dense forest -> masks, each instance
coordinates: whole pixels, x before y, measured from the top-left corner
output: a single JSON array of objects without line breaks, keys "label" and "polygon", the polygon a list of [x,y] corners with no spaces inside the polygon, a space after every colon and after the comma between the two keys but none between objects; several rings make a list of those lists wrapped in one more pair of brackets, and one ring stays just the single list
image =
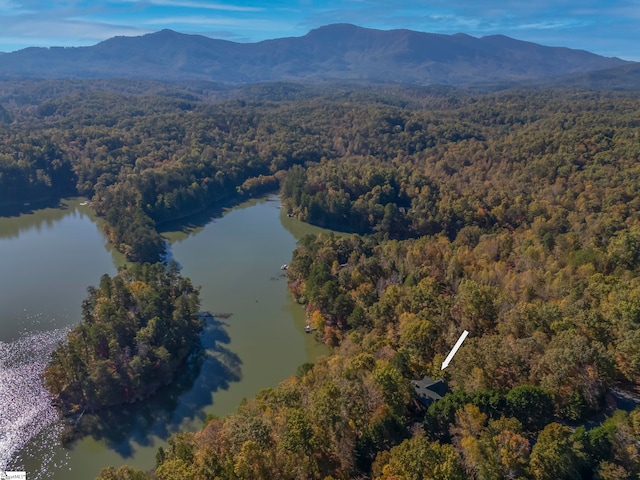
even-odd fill
[{"label": "dense forest", "polygon": [[[164,241],[157,231],[158,224],[190,215],[236,195],[253,195],[277,188],[279,175],[295,163],[319,160],[319,152],[324,151],[318,132],[311,132],[289,115],[289,108],[278,105],[247,105],[243,100],[215,104],[176,97],[176,93],[146,96],[109,91],[75,91],[77,84],[71,83],[71,95],[40,99],[42,85],[35,85],[32,97],[22,98],[11,92],[4,104],[13,121],[0,125],[0,204],[20,204],[47,197],[57,198],[74,193],[91,197],[96,212],[105,218],[106,233],[115,246],[133,262],[154,262],[160,260],[165,249]],[[59,88],[68,88],[63,81]]]},{"label": "dense forest", "polygon": [[[640,410],[615,411],[623,396],[633,398],[640,386],[640,199],[638,187],[640,113],[637,94],[544,89],[514,90],[494,93],[391,87],[308,92],[281,84],[248,88],[244,98],[221,99],[192,87],[179,95],[161,91],[146,96],[126,91],[77,91],[31,102],[7,96],[1,135],[0,193],[10,178],[56,196],[68,188],[91,197],[97,212],[105,217],[110,238],[132,259],[158,259],[165,246],[156,226],[235,195],[251,195],[279,186],[286,209],[302,220],[351,233],[305,238],[294,253],[286,275],[295,298],[307,308],[308,320],[320,339],[335,348],[334,354],[314,365],[303,365],[296,376],[242,404],[234,415],[212,420],[199,432],[178,434],[158,453],[156,468],[150,474],[127,467],[104,469],[100,479],[309,478],[450,479],[462,478],[629,479],[640,476]],[[452,392],[426,409],[415,399],[410,381],[426,374],[446,381]],[[441,362],[464,329],[471,333],[450,366],[441,372]],[[31,144],[34,157],[20,157],[21,146]]]},{"label": "dense forest", "polygon": [[171,263],[166,267],[159,263],[132,266],[121,270],[113,278],[108,275],[102,277],[98,288],[88,287],[88,298],[82,304],[82,322],[69,332],[66,342],[55,350],[44,373],[44,383],[54,396],[56,405],[66,414],[94,410],[127,402],[138,401],[152,394],[161,386],[170,383],[186,357],[197,347],[202,321],[199,317],[199,294],[190,281],[179,274],[176,264]]}]

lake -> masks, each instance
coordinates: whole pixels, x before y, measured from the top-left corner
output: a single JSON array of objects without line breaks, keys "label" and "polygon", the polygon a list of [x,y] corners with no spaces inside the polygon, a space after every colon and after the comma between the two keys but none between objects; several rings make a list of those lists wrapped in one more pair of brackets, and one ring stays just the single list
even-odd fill
[{"label": "lake", "polygon": [[280,266],[289,261],[297,240],[303,235],[323,231],[287,217],[279,207],[279,197],[249,201],[223,211],[212,211],[178,224],[165,226],[163,233],[170,243],[170,256],[181,265],[182,273],[201,287],[202,310],[232,315],[210,319],[202,336],[205,354],[184,368],[176,382],[148,401],[81,418],[79,425],[86,435],[65,448],[58,441],[62,426],[37,378],[52,348],[80,318],[80,306],[89,285],[96,285],[102,273],[114,274],[125,259],[111,248],[101,233],[100,224],[89,206],[81,205],[82,199],[65,200],[59,207],[41,209],[11,217],[0,217],[0,401],[0,470],[27,470],[30,479],[94,478],[103,466],[128,464],[147,469],[154,467],[156,451],[173,432],[200,429],[207,414],[222,416],[235,410],[243,398],[251,398],[262,388],[273,386],[294,373],[299,365],[316,359],[329,351],[304,332],[304,309],[290,298]]}]

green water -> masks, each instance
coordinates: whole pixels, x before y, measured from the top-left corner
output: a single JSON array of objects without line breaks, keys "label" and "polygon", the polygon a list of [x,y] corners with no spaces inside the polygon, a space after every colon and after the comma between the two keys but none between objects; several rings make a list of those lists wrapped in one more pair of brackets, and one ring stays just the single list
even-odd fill
[{"label": "green water", "polygon": [[[247,202],[230,209],[191,219],[189,224],[167,226],[164,234],[171,244],[171,257],[180,264],[183,274],[201,287],[202,309],[217,313],[230,313],[230,318],[211,320],[202,339],[207,352],[202,362],[185,369],[175,383],[150,401],[105,413],[99,418],[88,417],[80,420],[90,434],[65,449],[44,433],[37,436],[14,458],[12,467],[20,467],[40,477],[53,479],[94,478],[103,466],[128,464],[148,469],[153,467],[157,449],[171,433],[199,428],[208,412],[220,416],[234,411],[243,398],[251,398],[262,388],[275,385],[295,372],[298,366],[329,352],[304,331],[304,310],[290,298],[280,266],[288,261],[300,235],[322,231],[286,216],[278,207],[279,199],[273,197]],[[114,272],[124,259],[107,246],[90,208],[76,200],[66,202],[63,208],[40,210],[32,214],[0,219],[0,340],[7,342],[26,332],[69,326],[79,321],[81,303],[88,285],[97,283],[101,274]]]},{"label": "green water", "polygon": [[79,321],[80,305],[86,294],[86,287],[96,283],[102,273],[116,273],[116,265],[123,261],[122,256],[108,247],[89,206],[80,206],[81,199],[65,200],[59,207],[42,209],[12,217],[0,217],[0,341],[13,341],[20,333],[71,325]]}]

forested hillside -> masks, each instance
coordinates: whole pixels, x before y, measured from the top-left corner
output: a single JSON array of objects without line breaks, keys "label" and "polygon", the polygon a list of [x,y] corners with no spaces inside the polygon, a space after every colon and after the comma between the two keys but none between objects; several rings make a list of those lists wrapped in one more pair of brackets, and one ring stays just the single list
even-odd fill
[{"label": "forested hillside", "polygon": [[[353,133],[333,136],[332,155],[317,163],[292,168],[281,185],[286,206],[303,220],[369,235],[365,236],[306,238],[296,250],[288,271],[292,292],[307,308],[309,321],[325,342],[338,348],[336,354],[243,406],[236,415],[214,421],[198,434],[173,437],[170,450],[162,454],[155,474],[161,479],[186,478],[399,478],[441,479],[460,478],[635,478],[640,472],[640,411],[618,413],[595,429],[574,428],[615,403],[614,390],[636,391],[640,378],[640,309],[640,248],[637,181],[639,113],[635,96],[597,95],[580,92],[519,92],[475,98],[431,98],[420,108],[394,108],[371,104],[335,115],[334,128]],[[425,413],[411,396],[408,378],[444,376],[454,393],[432,404]],[[471,334],[447,371],[439,371],[444,358],[464,328]],[[261,422],[260,437],[253,436],[255,421]],[[286,440],[295,434],[299,443],[292,445]]]},{"label": "forested hillside", "polygon": [[[111,238],[132,258],[156,258],[164,247],[155,225],[198,210],[237,193],[250,194],[279,185],[288,211],[302,220],[350,232],[349,236],[308,237],[295,250],[288,271],[289,284],[320,339],[337,348],[330,358],[300,368],[298,375],[242,404],[236,414],[212,421],[200,432],[175,435],[158,455],[154,475],[159,479],[331,478],[536,478],[636,478],[640,473],[640,411],[614,413],[616,397],[637,392],[640,380],[640,228],[638,184],[640,155],[638,95],[570,90],[517,90],[490,94],[383,87],[304,96],[299,90],[271,102],[257,86],[250,97],[232,100],[130,95],[117,92],[75,93],[32,105],[4,102],[11,123],[0,124],[4,156],[1,168],[35,188],[47,188],[39,169],[51,177],[51,187],[70,184],[93,199],[96,210],[106,218]],[[425,410],[413,397],[410,378],[443,376],[453,392]],[[441,362],[464,329],[471,333],[449,367],[442,373]],[[127,468],[104,470],[102,479],[146,478],[148,474]],[[45,145],[46,156],[19,158],[20,144]],[[53,182],[54,163],[66,173]]]}]

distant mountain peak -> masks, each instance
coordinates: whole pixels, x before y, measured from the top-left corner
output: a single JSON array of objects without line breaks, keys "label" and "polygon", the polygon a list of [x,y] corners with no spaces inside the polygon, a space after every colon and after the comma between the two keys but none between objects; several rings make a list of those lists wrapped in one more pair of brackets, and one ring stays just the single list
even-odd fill
[{"label": "distant mountain peak", "polygon": [[354,34],[376,30],[373,30],[346,23],[339,23],[337,24],[332,24],[319,27],[311,30],[302,38],[319,39],[325,39],[329,41],[333,40],[333,41],[354,35]]},{"label": "distant mountain peak", "polygon": [[367,28],[358,26],[352,24],[346,23],[338,23],[334,24],[330,24],[318,27],[309,31],[306,35],[311,35],[315,33],[324,32],[348,31],[367,30]]},{"label": "distant mountain peak", "polygon": [[160,38],[163,37],[168,37],[172,38],[177,37],[190,36],[190,35],[178,32],[171,29],[162,29],[162,30],[146,34],[146,35],[143,36]]}]

